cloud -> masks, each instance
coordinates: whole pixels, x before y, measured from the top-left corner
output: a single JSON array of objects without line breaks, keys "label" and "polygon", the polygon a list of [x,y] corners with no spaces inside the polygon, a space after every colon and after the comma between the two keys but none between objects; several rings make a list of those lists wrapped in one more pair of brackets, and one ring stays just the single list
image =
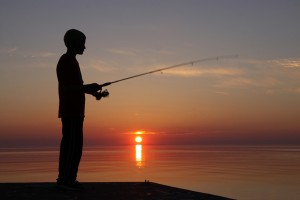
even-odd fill
[{"label": "cloud", "polygon": [[[238,58],[215,62],[216,61],[202,63],[201,65],[189,65],[162,71],[162,73],[168,76],[187,77],[185,78],[194,77],[203,77],[206,79],[200,79],[207,82],[206,86],[211,86],[213,91],[217,94],[226,95],[232,94],[232,90],[229,93],[228,89],[255,89],[264,90],[266,94],[285,93],[287,92],[295,94],[299,94],[300,89],[299,88],[300,81],[299,79],[300,71],[296,70],[285,70],[288,68],[299,69],[300,59],[294,59],[266,60],[246,58]],[[119,69],[112,63],[108,63],[102,60],[96,60],[91,64],[94,68],[102,72],[109,72]],[[171,66],[164,64],[149,66],[147,71],[145,68],[142,72],[151,71]],[[140,67],[138,68],[126,68],[126,70],[130,70],[139,71],[135,73],[141,73]],[[159,75],[159,72],[154,74]],[[121,51],[115,51],[120,53]],[[134,55],[129,53],[128,55]]]},{"label": "cloud", "polygon": [[167,70],[162,72],[165,74],[168,74],[177,76],[190,77],[210,76],[231,76],[238,75],[242,73],[242,70],[238,69],[229,69],[223,68],[199,69],[191,67],[184,67],[186,68]]},{"label": "cloud", "polygon": [[55,56],[58,54],[49,51],[41,52],[33,52],[25,53],[21,51],[23,50],[17,47],[2,47],[4,48],[0,48],[0,54],[3,54],[5,56],[24,57],[22,58],[46,58]]},{"label": "cloud", "polygon": [[121,48],[115,48],[111,49],[106,50],[111,53],[125,56],[136,56],[136,55],[135,51],[131,49]]},{"label": "cloud", "polygon": [[41,52],[39,53],[32,53],[30,56],[30,57],[35,58],[45,58],[55,56],[58,54],[51,52]]},{"label": "cloud", "polygon": [[227,92],[221,91],[217,91],[214,93],[219,94],[224,96],[228,96],[230,94]]},{"label": "cloud", "polygon": [[92,66],[95,69],[101,72],[110,72],[116,70],[116,69],[113,65],[102,60],[99,59],[97,60],[90,61],[92,62],[88,65]]},{"label": "cloud", "polygon": [[218,77],[214,86],[220,88],[230,88],[232,89],[245,88],[265,89],[267,94],[272,94],[282,92],[298,93],[300,91],[297,89],[288,89],[291,88],[295,88],[294,86],[299,84],[299,75],[300,71],[290,70],[283,70],[288,68],[299,69],[300,67],[300,59],[278,59],[264,60],[244,58],[231,63],[230,66],[233,69],[240,69],[241,73],[237,73],[232,76],[224,76]]},{"label": "cloud", "polygon": [[17,51],[18,49],[18,47],[1,47],[0,50],[0,54],[8,54],[9,55]]},{"label": "cloud", "polygon": [[295,92],[300,94],[300,88],[295,88],[294,90]]},{"label": "cloud", "polygon": [[287,89],[287,91],[293,93],[300,94],[300,86],[299,88],[295,88]]},{"label": "cloud", "polygon": [[7,53],[12,53],[16,51],[17,51],[18,48],[17,47],[13,47],[13,48],[7,50]]},{"label": "cloud", "polygon": [[171,51],[172,50],[160,49],[162,50],[158,50],[157,53],[158,54],[163,56],[168,55],[175,55],[175,52]]},{"label": "cloud", "polygon": [[160,134],[163,132],[159,132],[147,131],[141,130],[143,131],[133,131],[120,133],[123,134],[134,135],[138,134],[145,135],[153,135]]},{"label": "cloud", "polygon": [[[180,64],[174,65],[169,65],[163,64],[152,66],[150,71],[158,70],[164,68],[175,67],[173,68],[160,71],[164,74],[174,76],[189,77],[202,77],[204,76],[209,77],[228,76],[232,76],[239,75],[243,73],[243,69],[236,66],[236,63],[232,68],[232,63],[230,62],[231,58],[236,58],[236,56],[223,56],[225,57],[220,57],[201,59],[196,61],[192,61]],[[221,61],[224,59],[226,61]],[[200,65],[199,63],[204,63]],[[227,58],[228,60],[225,59]]]},{"label": "cloud", "polygon": [[285,68],[300,68],[300,58],[288,58],[286,59],[282,59],[272,60],[269,62],[276,64]]},{"label": "cloud", "polygon": [[274,87],[280,83],[280,81],[274,78],[269,77],[261,78],[240,77],[235,77],[237,78],[231,78],[220,81],[219,84],[215,85],[218,87],[225,88],[237,88],[254,87]]},{"label": "cloud", "polygon": [[124,132],[120,134],[133,135],[139,135],[137,134],[144,135],[192,135],[197,133],[192,132],[188,132],[172,131],[147,131],[144,130],[140,131],[134,131]]}]

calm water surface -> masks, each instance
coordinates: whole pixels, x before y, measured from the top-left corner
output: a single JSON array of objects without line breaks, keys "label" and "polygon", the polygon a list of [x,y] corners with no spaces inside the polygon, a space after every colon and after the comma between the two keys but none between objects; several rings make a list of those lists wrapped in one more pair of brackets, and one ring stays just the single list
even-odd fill
[{"label": "calm water surface", "polygon": [[[146,180],[197,191],[225,196],[237,199],[300,199],[300,147],[266,146],[191,146],[150,146],[135,145],[129,146],[85,148],[80,167],[78,179],[83,182],[88,181],[108,182],[133,181],[142,181]],[[57,174],[58,149],[51,148],[47,149],[0,149],[0,182],[16,182],[55,181]]]}]

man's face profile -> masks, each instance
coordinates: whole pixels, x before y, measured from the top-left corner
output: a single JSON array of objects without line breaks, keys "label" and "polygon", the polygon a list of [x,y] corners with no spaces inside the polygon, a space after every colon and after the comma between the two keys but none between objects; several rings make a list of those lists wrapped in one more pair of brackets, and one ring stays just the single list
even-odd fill
[{"label": "man's face profile", "polygon": [[78,44],[77,42],[75,46],[74,44],[74,49],[76,53],[77,54],[78,54],[82,55],[85,49],[85,38],[84,40],[78,41]]}]

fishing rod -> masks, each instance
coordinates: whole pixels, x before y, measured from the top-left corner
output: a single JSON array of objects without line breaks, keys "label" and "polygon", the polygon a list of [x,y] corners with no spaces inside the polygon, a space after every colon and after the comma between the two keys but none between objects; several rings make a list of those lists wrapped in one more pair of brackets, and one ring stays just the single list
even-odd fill
[{"label": "fishing rod", "polygon": [[[139,74],[124,78],[110,82],[105,83],[100,86],[102,87],[109,86],[109,85],[123,81],[138,77],[154,73],[158,72],[162,72],[162,71],[179,67],[189,65],[194,65],[195,63],[206,62],[204,61],[218,60],[216,61],[223,59],[236,58],[239,56],[237,55],[227,55],[225,56],[221,56],[205,58],[191,61],[183,63],[170,66],[154,70]],[[96,99],[100,101],[101,97],[105,97],[109,95],[109,92],[106,90],[102,91],[104,92],[99,92],[97,96],[96,94]]]}]

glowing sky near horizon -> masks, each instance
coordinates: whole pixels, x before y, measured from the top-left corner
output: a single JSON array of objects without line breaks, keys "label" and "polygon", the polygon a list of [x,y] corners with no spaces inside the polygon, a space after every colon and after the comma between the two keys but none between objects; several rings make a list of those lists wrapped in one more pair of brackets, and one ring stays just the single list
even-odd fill
[{"label": "glowing sky near horizon", "polygon": [[92,97],[86,96],[85,141],[89,144],[125,144],[132,143],[135,131],[143,131],[143,144],[258,144],[265,143],[300,144],[300,38],[300,1],[283,1],[236,1],[232,0],[220,1],[178,1],[131,1],[127,0],[111,1],[1,1],[0,14],[0,89],[1,93],[0,106],[0,145],[5,146],[57,144],[61,135],[60,130],[60,122],[57,116],[58,105],[56,65],[59,58],[66,50],[63,43],[63,35],[69,28],[77,28],[87,35],[86,50],[82,56],[77,56],[85,83],[97,82],[102,83],[115,80],[147,71],[196,59],[225,55],[240,54],[238,59],[210,61],[158,73],[114,84],[106,88],[110,91],[110,97],[99,102]]}]

